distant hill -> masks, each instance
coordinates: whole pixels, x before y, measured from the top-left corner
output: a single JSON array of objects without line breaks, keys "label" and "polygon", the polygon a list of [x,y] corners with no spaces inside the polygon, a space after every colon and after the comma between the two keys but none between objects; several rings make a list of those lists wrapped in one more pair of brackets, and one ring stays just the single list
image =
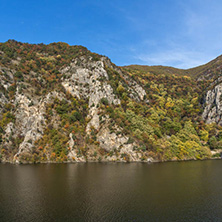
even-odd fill
[{"label": "distant hill", "polygon": [[172,67],[164,66],[151,66],[139,65],[135,65],[123,66],[123,68],[131,70],[136,70],[144,72],[149,72],[155,74],[171,74],[184,75],[189,76],[193,78],[208,79],[215,78],[221,75],[222,75],[222,56],[219,56],[213,60],[203,65],[189,69],[180,69]]},{"label": "distant hill", "polygon": [[127,66],[123,66],[123,68],[131,70],[137,70],[143,72],[149,72],[157,75],[160,74],[170,74],[185,75],[189,74],[187,70],[180,69],[172,67],[164,66],[153,66],[137,65],[131,65]]}]

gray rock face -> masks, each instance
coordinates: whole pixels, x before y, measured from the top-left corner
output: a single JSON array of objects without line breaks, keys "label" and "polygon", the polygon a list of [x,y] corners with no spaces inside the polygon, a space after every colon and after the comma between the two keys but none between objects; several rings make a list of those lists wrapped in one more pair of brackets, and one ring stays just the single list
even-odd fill
[{"label": "gray rock face", "polygon": [[[113,150],[118,149],[121,154],[126,154],[130,156],[131,161],[141,161],[141,154],[137,152],[133,151],[133,147],[137,144],[126,144],[129,138],[123,135],[117,135],[116,133],[117,131],[121,132],[121,129],[116,128],[115,132],[111,133],[106,124],[100,125],[99,114],[100,109],[99,104],[102,98],[106,98],[109,104],[113,104],[116,105],[120,104],[120,99],[115,95],[111,86],[108,82],[109,78],[107,72],[105,68],[105,64],[112,68],[114,68],[110,61],[106,57],[102,57],[101,61],[92,61],[88,62],[84,61],[84,58],[81,58],[81,61],[75,60],[69,65],[71,66],[65,68],[61,71],[65,76],[62,81],[64,88],[74,96],[81,98],[89,98],[89,112],[88,117],[90,120],[87,125],[86,132],[89,133],[92,127],[98,131],[97,138],[101,148],[109,152]],[[137,101],[143,100],[146,94],[145,90],[135,81],[129,77],[125,76],[118,68],[114,69],[129,83],[129,88],[126,90],[129,90],[131,98]],[[73,158],[78,161],[83,161],[82,159],[78,159],[74,149],[69,153],[69,158]],[[109,122],[109,117],[107,115],[105,123]],[[111,160],[117,160],[117,157],[112,156]]]},{"label": "gray rock face", "polygon": [[68,143],[69,143],[69,150],[68,157],[69,161],[74,162],[72,161],[79,162],[86,162],[86,160],[83,156],[79,156],[76,151],[75,147],[75,143],[72,137],[72,136],[71,132],[69,136],[70,138],[70,139]]},{"label": "gray rock face", "polygon": [[[90,127],[94,127],[95,129],[99,129],[99,125],[98,106],[102,98],[106,98],[109,104],[113,104],[116,105],[120,104],[120,99],[115,95],[111,86],[108,82],[109,78],[106,70],[105,69],[105,63],[112,68],[113,68],[112,64],[106,57],[102,57],[101,61],[95,61],[85,62],[84,57],[80,60],[74,60],[69,66],[65,68],[61,71],[65,76],[62,80],[62,84],[66,90],[76,97],[81,98],[81,97],[89,99],[89,108],[90,106],[89,115],[90,121],[87,127],[87,131],[89,131]],[[115,70],[120,73],[124,79],[128,81],[130,86],[128,89],[132,98],[138,101],[143,100],[146,94],[145,90],[133,80],[129,77],[124,76],[119,69]]]},{"label": "gray rock face", "polygon": [[211,90],[207,91],[207,93],[205,99],[205,106],[204,111],[202,115],[203,119],[207,122],[205,123],[211,123],[216,122],[214,123],[222,124],[222,119],[221,121],[222,113],[222,83],[221,83],[215,87]]},{"label": "gray rock face", "polygon": [[45,102],[43,101],[36,104],[30,106],[31,102],[31,100],[24,95],[17,93],[15,97],[15,104],[17,104],[16,121],[15,125],[17,134],[24,136],[24,138],[23,142],[19,145],[18,152],[15,156],[15,161],[17,161],[17,158],[21,152],[30,152],[32,149],[34,142],[40,138],[43,135],[45,123],[44,112],[45,114]]},{"label": "gray rock face", "polygon": [[90,108],[88,117],[91,119],[87,126],[87,133],[91,127],[98,129],[99,127],[98,105],[102,98],[106,98],[110,104],[114,104],[115,105],[120,104],[120,100],[114,95],[112,87],[107,83],[108,79],[108,75],[104,67],[104,62],[100,61],[94,62],[85,62],[83,57],[80,64],[78,60],[74,60],[69,66],[62,70],[62,73],[66,76],[63,80],[62,84],[66,90],[76,97],[81,98],[81,97],[89,99],[89,106]]},{"label": "gray rock face", "polygon": [[[113,104],[118,105],[122,102],[110,84],[106,67],[113,69],[121,76],[120,80],[128,82],[128,92],[131,98],[137,101],[143,101],[146,95],[145,90],[134,80],[130,77],[123,74],[119,68],[114,66],[107,57],[102,57],[99,61],[95,61],[91,58],[86,60],[85,56],[80,58],[73,60],[71,64],[59,71],[63,74],[61,83],[65,90],[75,97],[88,100],[88,122],[85,129],[86,135],[90,135],[91,129],[95,129],[97,140],[95,144],[89,146],[89,156],[83,156],[73,138],[71,132],[69,135],[69,140],[66,145],[68,152],[67,156],[68,161],[83,162],[87,159],[93,161],[97,160],[94,153],[98,151],[98,147],[108,152],[112,152],[117,149],[118,155],[107,156],[105,161],[126,161],[126,157],[131,161],[141,161],[142,154],[133,148],[139,145],[135,143],[127,144],[129,138],[122,133],[122,129],[115,125],[115,130],[111,132],[108,126],[109,120],[109,116],[100,116],[102,99],[105,99],[105,105]],[[65,96],[65,92],[59,92],[53,91],[41,97],[35,96],[31,97],[28,90],[24,93],[20,93],[20,83],[18,83],[15,96],[11,100],[7,98],[1,90],[0,95],[0,113],[5,104],[10,103],[16,108],[14,113],[15,117],[15,123],[9,122],[3,131],[5,131],[3,147],[11,145],[9,137],[13,136],[14,140],[18,137],[23,139],[16,148],[17,152],[14,156],[14,162],[19,163],[20,157],[24,153],[32,153],[35,143],[43,136],[48,123],[45,116],[48,104],[53,104],[54,99],[64,100],[68,103],[72,103]],[[6,75],[0,75],[0,86],[7,90],[13,82],[13,71],[0,67],[0,72]],[[57,114],[52,112],[50,126],[58,129],[60,118]],[[50,154],[46,152],[47,159],[49,162]],[[37,73],[30,72],[33,76],[37,77]],[[84,152],[86,146],[82,148]]]},{"label": "gray rock face", "polygon": [[30,102],[34,101],[30,99],[27,96],[19,94],[17,90],[14,103],[15,103],[17,107],[16,114],[16,120],[15,124],[13,128],[14,132],[14,136],[15,138],[18,134],[19,135],[25,138],[24,139],[18,148],[18,151],[14,157],[14,161],[17,162],[19,161],[19,155],[24,152],[31,152],[33,147],[34,147],[34,142],[39,139],[43,136],[46,123],[45,116],[44,118],[46,106],[48,103],[52,103],[52,101],[56,98],[63,99],[63,97],[57,92],[52,92],[46,95],[45,98],[41,99],[40,101],[36,100],[33,104]]},{"label": "gray rock face", "polygon": [[[125,136],[120,135],[116,135],[116,133],[112,132],[112,134],[108,128],[109,127],[103,126],[100,130],[98,134],[97,135],[97,139],[100,143],[100,146],[104,149],[109,152],[110,151],[116,149],[121,149],[121,145],[122,147],[126,142],[127,144],[128,138]],[[119,131],[121,129],[115,128]]]},{"label": "gray rock face", "polygon": [[111,103],[115,104],[115,105],[120,103],[119,99],[115,98],[112,87],[107,83],[108,77],[106,70],[104,68],[104,63],[101,61],[94,62],[90,62],[87,66],[83,66],[79,65],[77,61],[75,61],[69,66],[62,70],[62,73],[66,75],[66,78],[64,78],[62,84],[66,90],[74,96],[79,98],[83,97],[85,98],[89,98],[89,106],[91,107],[92,105],[96,106],[102,98],[106,98]]},{"label": "gray rock face", "polygon": [[[127,158],[131,161],[136,162],[141,161],[142,154],[141,153],[134,150],[134,148],[139,144],[133,143],[135,142],[128,144],[129,137],[128,137],[121,133],[122,129],[117,126],[113,126],[114,132],[111,132],[108,127],[108,125],[109,119],[107,119],[105,124],[102,126],[97,135],[97,139],[100,143],[100,147],[107,151],[108,152],[114,151],[115,150],[119,152],[120,156],[123,156],[127,155]],[[118,160],[116,156],[113,156],[108,159],[112,161],[114,160]],[[119,159],[125,159],[123,157]],[[118,134],[116,133],[119,132]]]},{"label": "gray rock face", "polygon": [[[145,96],[146,96],[146,92],[145,91],[136,81],[132,79],[128,76],[123,75],[123,77],[128,83],[130,87],[129,86],[130,97],[135,100],[138,101],[143,101]],[[146,102],[148,102],[147,100]]]},{"label": "gray rock face", "polygon": [[[15,71],[10,71],[12,70],[6,68],[0,67],[0,90],[1,88],[4,89],[6,91],[10,86],[13,82],[13,72]],[[5,107],[3,106],[9,102],[8,98],[6,98],[6,96],[3,92],[2,90],[0,93],[0,113],[2,112],[2,108]]]},{"label": "gray rock face", "polygon": [[3,109],[4,105],[8,103],[8,98],[7,100],[5,96],[1,91],[0,94],[0,114],[2,111],[2,107]]}]

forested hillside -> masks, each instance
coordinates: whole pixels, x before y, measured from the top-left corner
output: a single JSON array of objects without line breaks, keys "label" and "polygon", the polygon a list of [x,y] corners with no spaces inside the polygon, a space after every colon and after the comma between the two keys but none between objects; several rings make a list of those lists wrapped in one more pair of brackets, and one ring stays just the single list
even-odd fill
[{"label": "forested hillside", "polygon": [[170,67],[156,66],[135,66],[117,67],[106,57],[93,53],[81,46],[70,46],[65,43],[54,43],[47,45],[22,43],[12,40],[0,44],[0,157],[2,162],[25,163],[52,162],[118,161],[130,162],[135,161],[156,161],[202,159],[220,156],[220,149],[222,149],[221,104],[221,64],[220,57],[203,66],[188,70],[181,70]]}]

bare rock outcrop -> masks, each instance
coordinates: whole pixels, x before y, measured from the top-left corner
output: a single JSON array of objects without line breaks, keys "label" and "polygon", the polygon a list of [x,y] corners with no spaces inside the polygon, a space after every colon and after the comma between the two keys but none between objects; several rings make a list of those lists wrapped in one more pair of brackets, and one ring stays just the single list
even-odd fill
[{"label": "bare rock outcrop", "polygon": [[211,90],[207,91],[205,99],[205,106],[204,111],[202,115],[203,119],[206,120],[206,123],[211,123],[216,122],[214,123],[222,124],[222,119],[221,121],[222,113],[222,83],[221,83],[215,87]]},{"label": "bare rock outcrop", "polygon": [[[4,130],[5,132],[3,144],[4,147],[12,146],[12,142],[8,139],[12,136],[14,140],[19,137],[20,141],[15,149],[17,151],[14,156],[14,162],[19,163],[21,155],[29,153],[32,154],[34,149],[38,149],[35,145],[36,141],[40,140],[43,136],[47,127],[53,127],[57,129],[62,126],[60,116],[56,116],[55,110],[50,113],[50,122],[47,122],[46,114],[47,106],[53,103],[56,98],[67,103],[72,103],[66,98],[65,93],[69,94],[78,99],[83,99],[88,102],[87,117],[88,120],[85,128],[86,136],[89,136],[92,129],[96,130],[96,139],[95,144],[88,146],[89,152],[81,153],[78,146],[75,142],[71,133],[69,133],[69,141],[64,145],[67,150],[67,161],[76,162],[85,162],[87,159],[93,161],[97,160],[92,152],[97,152],[98,147],[108,153],[112,153],[115,149],[118,154],[114,154],[103,159],[105,161],[141,161],[142,153],[133,149],[139,145],[135,143],[128,143],[129,138],[123,133],[121,128],[116,125],[115,130],[111,132],[109,128],[109,115],[103,116],[100,114],[102,110],[101,105],[105,107],[112,105],[117,106],[121,104],[121,98],[110,83],[107,67],[119,74],[120,84],[127,86],[125,89],[132,100],[139,101],[143,101],[146,96],[145,90],[134,80],[129,76],[126,75],[106,57],[102,57],[96,61],[91,57],[82,56],[75,59],[67,66],[62,68],[60,72],[62,76],[61,83],[65,90],[61,92],[57,91],[52,91],[40,96],[34,95],[32,90],[21,91],[21,88],[28,88],[29,82],[25,86],[20,82],[17,83],[17,87],[12,98],[8,99],[3,92],[8,90],[10,86],[14,83],[14,75],[15,71],[0,67],[0,71],[5,75],[0,75],[1,85],[3,89],[0,93],[0,111],[8,103],[12,104],[15,108],[14,113],[15,118],[14,122],[8,123]],[[50,153],[45,150],[46,161],[50,161]],[[30,74],[39,79],[38,73],[30,71]],[[19,63],[12,62],[13,65],[18,65]],[[87,156],[89,154],[92,156]]]}]

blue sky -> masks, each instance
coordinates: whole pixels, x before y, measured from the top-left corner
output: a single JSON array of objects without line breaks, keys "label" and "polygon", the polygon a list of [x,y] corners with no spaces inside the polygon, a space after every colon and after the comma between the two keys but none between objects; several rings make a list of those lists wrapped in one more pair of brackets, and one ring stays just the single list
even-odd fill
[{"label": "blue sky", "polygon": [[61,41],[69,43],[71,45],[82,45],[94,52],[108,56],[115,64],[120,65],[138,64],[149,65],[163,65],[172,66],[180,68],[189,68],[203,64],[222,54],[222,0],[129,0],[65,0],[61,1],[55,0],[40,1],[24,0],[0,0],[0,7],[1,11],[0,20],[0,42],[4,42],[11,38],[19,41],[33,43],[48,43]]}]

